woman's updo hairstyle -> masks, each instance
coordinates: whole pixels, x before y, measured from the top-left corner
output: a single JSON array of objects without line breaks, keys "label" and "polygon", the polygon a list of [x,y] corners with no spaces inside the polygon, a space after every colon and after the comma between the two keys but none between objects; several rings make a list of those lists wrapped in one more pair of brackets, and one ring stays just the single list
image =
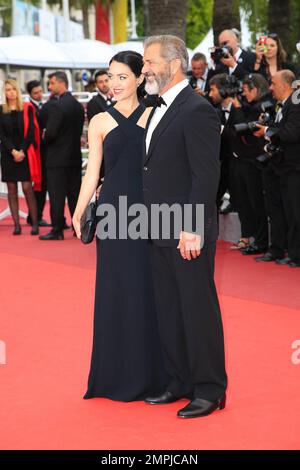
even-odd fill
[{"label": "woman's updo hairstyle", "polygon": [[[127,65],[137,78],[141,75],[142,70],[143,66],[143,59],[142,55],[134,51],[129,50],[127,51],[122,51],[114,55],[110,60],[109,65],[113,62],[118,62]],[[137,89],[137,94],[138,98],[143,98],[145,95],[145,78],[140,86]]]}]

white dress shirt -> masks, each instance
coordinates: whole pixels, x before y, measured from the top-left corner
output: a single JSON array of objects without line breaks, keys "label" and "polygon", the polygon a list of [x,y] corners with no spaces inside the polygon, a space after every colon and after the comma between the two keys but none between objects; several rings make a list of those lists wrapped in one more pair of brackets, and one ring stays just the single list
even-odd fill
[{"label": "white dress shirt", "polygon": [[202,77],[197,79],[197,87],[199,87],[204,93],[206,84],[208,73],[208,69],[207,67]]},{"label": "white dress shirt", "polygon": [[185,79],[180,82],[171,88],[166,92],[162,95],[161,95],[165,102],[166,106],[162,104],[161,106],[156,108],[154,112],[150,123],[147,131],[146,140],[146,151],[148,154],[148,151],[153,133],[158,124],[179,93],[185,88],[190,85],[187,79]]}]

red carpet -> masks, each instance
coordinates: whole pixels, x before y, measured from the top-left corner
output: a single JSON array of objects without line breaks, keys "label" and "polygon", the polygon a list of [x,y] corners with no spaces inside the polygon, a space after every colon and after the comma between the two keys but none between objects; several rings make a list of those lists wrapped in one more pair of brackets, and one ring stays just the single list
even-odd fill
[{"label": "red carpet", "polygon": [[[244,257],[228,250],[228,244],[220,243],[218,249],[216,276],[224,320],[229,381],[228,404],[225,410],[206,418],[185,421],[176,418],[176,411],[185,402],[154,408],[141,403],[123,404],[101,399],[83,401],[89,367],[92,330],[94,276],[94,246],[85,247],[67,231],[65,242],[43,242],[29,235],[29,228],[24,225],[22,237],[11,236],[11,220],[0,221],[0,258],[1,262],[0,299],[0,339],[6,343],[7,352],[6,365],[0,365],[0,449],[264,449],[299,449],[300,395],[300,367],[291,362],[293,340],[300,339],[300,270],[271,264],[263,265],[255,263],[251,257]],[[0,211],[4,206],[4,201],[0,199]]]}]

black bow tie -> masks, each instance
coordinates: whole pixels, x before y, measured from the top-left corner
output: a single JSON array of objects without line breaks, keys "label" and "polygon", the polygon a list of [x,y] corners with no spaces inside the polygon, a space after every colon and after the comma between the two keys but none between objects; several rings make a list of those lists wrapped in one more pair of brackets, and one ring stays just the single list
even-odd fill
[{"label": "black bow tie", "polygon": [[161,96],[158,96],[157,99],[157,106],[160,107],[162,106],[160,105],[164,105],[167,106],[166,102],[164,100]]}]

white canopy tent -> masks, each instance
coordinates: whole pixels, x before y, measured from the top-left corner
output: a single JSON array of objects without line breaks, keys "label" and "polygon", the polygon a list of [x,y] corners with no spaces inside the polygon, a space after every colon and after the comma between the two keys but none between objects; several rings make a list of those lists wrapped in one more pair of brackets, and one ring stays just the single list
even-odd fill
[{"label": "white canopy tent", "polygon": [[0,64],[24,67],[47,68],[47,69],[56,68],[73,69],[104,68],[108,67],[109,59],[115,54],[113,47],[101,41],[91,40],[82,40],[71,43],[54,43],[35,36],[14,36],[6,38],[0,38]]},{"label": "white canopy tent", "polygon": [[8,65],[43,68],[74,68],[74,64],[72,58],[69,56],[61,49],[56,44],[36,36],[12,36],[14,37],[0,38],[0,63]]},{"label": "white canopy tent", "polygon": [[90,68],[94,69],[101,68],[107,68],[110,60],[114,53],[114,47],[101,41],[86,39],[71,43],[56,43],[56,47],[60,49],[61,52],[70,57],[74,65],[73,68],[82,69]]}]

